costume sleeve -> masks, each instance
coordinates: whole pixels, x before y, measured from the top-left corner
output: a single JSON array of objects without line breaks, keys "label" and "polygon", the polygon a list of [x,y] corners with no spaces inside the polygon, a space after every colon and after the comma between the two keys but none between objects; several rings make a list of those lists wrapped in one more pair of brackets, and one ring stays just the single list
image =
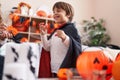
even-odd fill
[{"label": "costume sleeve", "polygon": [[69,37],[70,38],[69,42],[70,40],[69,44],[69,48],[65,57],[62,63],[60,68],[75,68],[76,66],[76,61],[79,55],[79,53],[80,55],[82,51],[81,44],[80,36],[78,34],[77,30],[74,25],[67,25],[66,27],[62,29]]},{"label": "costume sleeve", "polygon": [[41,39],[43,46],[43,47],[46,51],[50,51],[50,40],[47,39],[47,34],[43,35],[41,35]]}]

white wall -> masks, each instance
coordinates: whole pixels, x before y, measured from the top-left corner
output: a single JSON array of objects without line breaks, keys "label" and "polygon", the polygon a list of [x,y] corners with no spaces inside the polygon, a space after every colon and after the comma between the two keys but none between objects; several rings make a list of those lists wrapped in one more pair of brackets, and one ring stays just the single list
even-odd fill
[{"label": "white wall", "polygon": [[95,0],[95,14],[97,18],[104,18],[106,22],[106,27],[108,32],[111,37],[111,43],[117,45],[119,45],[120,47],[120,0]]}]

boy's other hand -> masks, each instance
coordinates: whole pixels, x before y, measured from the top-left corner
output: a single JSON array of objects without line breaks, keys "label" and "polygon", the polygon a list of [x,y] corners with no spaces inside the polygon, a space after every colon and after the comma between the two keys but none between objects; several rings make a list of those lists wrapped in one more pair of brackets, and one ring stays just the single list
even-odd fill
[{"label": "boy's other hand", "polygon": [[63,30],[57,30],[56,32],[56,36],[57,36],[62,39],[63,42],[66,38],[66,35]]}]

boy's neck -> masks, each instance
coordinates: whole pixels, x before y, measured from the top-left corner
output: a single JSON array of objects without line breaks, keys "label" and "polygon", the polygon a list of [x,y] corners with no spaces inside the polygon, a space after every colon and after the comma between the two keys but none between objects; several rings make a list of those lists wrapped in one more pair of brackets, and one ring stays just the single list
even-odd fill
[{"label": "boy's neck", "polygon": [[66,24],[71,22],[66,22],[61,24],[57,23],[58,25],[57,29],[60,28],[61,28]]},{"label": "boy's neck", "polygon": [[68,22],[60,23],[56,23],[60,26],[62,26],[68,23],[71,23],[69,21]]}]

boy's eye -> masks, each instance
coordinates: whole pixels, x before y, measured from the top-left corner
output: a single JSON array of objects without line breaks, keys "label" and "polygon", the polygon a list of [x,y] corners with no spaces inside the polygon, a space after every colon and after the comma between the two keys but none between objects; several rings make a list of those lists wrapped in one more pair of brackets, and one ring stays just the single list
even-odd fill
[{"label": "boy's eye", "polygon": [[63,11],[60,9],[56,9],[53,11],[53,13],[57,13]]},{"label": "boy's eye", "polygon": [[57,9],[57,12],[61,12],[61,9]]},{"label": "boy's eye", "polygon": [[58,10],[56,11],[55,11],[52,13],[57,13],[62,11]]}]

